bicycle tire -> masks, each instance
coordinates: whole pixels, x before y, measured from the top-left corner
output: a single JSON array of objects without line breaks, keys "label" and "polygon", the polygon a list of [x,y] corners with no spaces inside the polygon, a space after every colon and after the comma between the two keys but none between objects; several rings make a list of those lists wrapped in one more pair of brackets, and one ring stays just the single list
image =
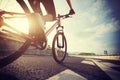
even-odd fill
[{"label": "bicycle tire", "polygon": [[0,68],[2,68],[7,65],[11,63],[17,59],[21,56],[22,56],[23,53],[24,55],[25,50],[29,47],[30,43],[30,40],[28,40],[20,47],[22,48],[20,48],[15,52],[8,56],[0,60]]},{"label": "bicycle tire", "polygon": [[[16,50],[14,49],[16,51],[9,53],[11,54],[0,59],[0,68],[2,68],[11,63],[17,59],[23,54],[24,54],[24,53],[29,46],[30,46],[31,42],[31,40],[27,39],[25,39],[24,42],[20,42],[19,45],[20,43],[20,47],[17,49]],[[0,40],[3,42],[7,45],[6,47],[8,46],[7,43],[4,42],[7,42],[4,40],[8,40],[3,38],[4,37],[0,37]],[[26,13],[27,11],[27,14],[29,10],[23,7],[22,8],[25,12]],[[2,54],[6,53],[4,51],[0,51],[0,53],[4,53]],[[12,48],[14,46],[11,46],[11,50]],[[24,0],[19,0],[21,1],[19,2],[23,1]],[[10,40],[8,41],[12,41],[14,40]],[[16,0],[18,1],[20,1],[18,0]],[[3,44],[2,42],[1,44]],[[15,43],[15,42],[14,41],[14,43]],[[13,43],[12,42],[12,44],[13,44]],[[0,47],[1,47],[1,46],[0,45]],[[17,46],[16,45],[16,47],[17,47]],[[5,47],[4,46],[4,48],[5,48]],[[8,49],[6,49],[6,50],[7,50]]]},{"label": "bicycle tire", "polygon": [[[61,63],[63,62],[66,56],[67,52],[67,43],[66,38],[62,32],[58,32],[54,37],[52,45],[52,49],[53,57],[56,62],[60,64]],[[57,46],[57,38],[60,36],[62,36],[62,39],[64,46],[62,47],[61,48],[65,48],[61,51],[57,50],[56,48],[60,48],[60,47]],[[56,56],[59,56],[61,54],[64,56],[60,57],[62,56],[58,57]],[[60,58],[60,59],[59,60],[59,58]]]}]

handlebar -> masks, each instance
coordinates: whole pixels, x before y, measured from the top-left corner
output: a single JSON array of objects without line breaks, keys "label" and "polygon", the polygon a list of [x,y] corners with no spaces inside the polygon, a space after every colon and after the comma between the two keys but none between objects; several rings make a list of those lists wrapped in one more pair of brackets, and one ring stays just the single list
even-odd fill
[{"label": "handlebar", "polygon": [[58,14],[58,18],[63,18],[63,19],[71,17],[71,15],[69,14],[62,15]]},{"label": "handlebar", "polygon": [[[4,11],[0,11],[0,16],[5,15],[3,14],[15,15],[26,15],[28,14],[22,13],[10,12]],[[58,14],[58,17],[56,18],[63,18],[61,19],[69,18],[73,15],[69,14],[62,15]]]}]

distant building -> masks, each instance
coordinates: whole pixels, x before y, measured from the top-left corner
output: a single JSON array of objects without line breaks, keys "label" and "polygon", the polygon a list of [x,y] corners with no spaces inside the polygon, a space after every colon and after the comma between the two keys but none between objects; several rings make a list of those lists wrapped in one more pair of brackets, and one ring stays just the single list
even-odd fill
[{"label": "distant building", "polygon": [[107,55],[108,55],[108,54],[107,50],[104,50],[104,54]]}]

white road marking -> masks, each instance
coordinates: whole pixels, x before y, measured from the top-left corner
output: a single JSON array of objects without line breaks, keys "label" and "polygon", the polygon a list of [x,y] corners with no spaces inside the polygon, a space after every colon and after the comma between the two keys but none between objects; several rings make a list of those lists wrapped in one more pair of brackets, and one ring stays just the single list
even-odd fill
[{"label": "white road marking", "polygon": [[98,55],[94,56],[90,55],[91,56],[87,55],[88,56],[84,55],[68,55],[71,56],[75,57],[88,58],[101,59],[114,60],[120,60],[120,56],[107,56],[103,55],[103,56]]},{"label": "white road marking", "polygon": [[82,63],[94,66],[96,65],[90,60],[84,60],[80,63]]},{"label": "white road marking", "polygon": [[118,65],[106,62],[103,62],[101,63],[109,67],[120,67],[120,65]]},{"label": "white road marking", "polygon": [[112,80],[120,80],[119,76],[120,78],[120,72],[117,71],[111,68],[109,67],[111,66],[107,66],[103,64],[102,65],[102,61],[101,63],[95,60],[91,60],[99,67],[108,75],[109,75],[109,78],[110,76]]},{"label": "white road marking", "polygon": [[72,70],[67,69],[63,71],[58,74],[47,79],[48,80],[87,80],[87,79],[80,75],[72,71]]}]

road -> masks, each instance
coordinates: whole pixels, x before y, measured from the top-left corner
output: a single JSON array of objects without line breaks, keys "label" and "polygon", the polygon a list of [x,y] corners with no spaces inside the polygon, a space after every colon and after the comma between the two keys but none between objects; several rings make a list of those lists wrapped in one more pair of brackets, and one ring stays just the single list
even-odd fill
[{"label": "road", "polygon": [[[75,57],[67,57],[64,62],[63,64],[57,64],[52,57],[53,56],[42,56],[28,55],[24,55],[22,56],[12,63],[1,69],[0,70],[0,80],[118,80],[118,78],[120,75],[120,61],[118,60],[111,60],[93,59],[89,58]],[[114,76],[111,75],[115,74],[114,75]]]}]

